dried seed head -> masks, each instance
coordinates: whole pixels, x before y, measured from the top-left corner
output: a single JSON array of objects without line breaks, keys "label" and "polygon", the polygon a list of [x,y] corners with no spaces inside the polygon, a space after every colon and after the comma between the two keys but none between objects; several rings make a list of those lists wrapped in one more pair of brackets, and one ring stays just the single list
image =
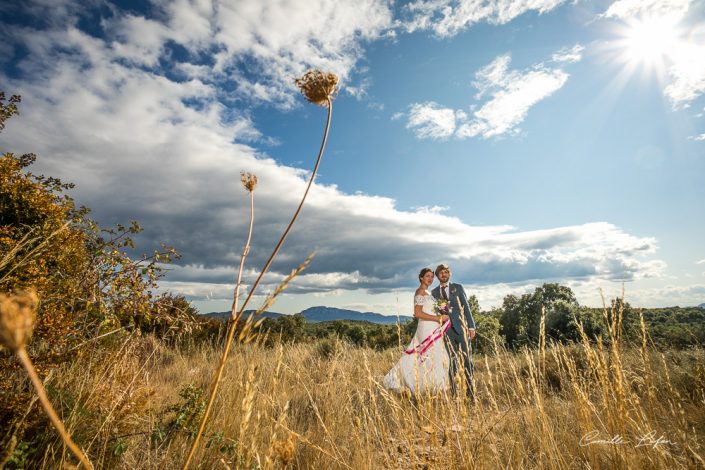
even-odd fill
[{"label": "dried seed head", "polygon": [[286,467],[292,462],[293,462],[296,449],[296,436],[292,434],[285,440],[277,440],[272,443],[272,449],[284,467]]},{"label": "dried seed head", "polygon": [[38,297],[34,290],[26,291],[8,295],[4,294],[0,294],[0,343],[13,351],[23,348],[31,336],[35,320],[35,313],[38,303]]},{"label": "dried seed head", "polygon": [[328,103],[329,99],[333,99],[337,90],[338,78],[335,74],[328,72],[323,72],[319,70],[310,70],[295,82],[307,100],[314,104],[325,107]]},{"label": "dried seed head", "polygon": [[253,192],[256,186],[258,181],[256,175],[251,173],[241,172],[241,181],[246,190],[250,192]]}]

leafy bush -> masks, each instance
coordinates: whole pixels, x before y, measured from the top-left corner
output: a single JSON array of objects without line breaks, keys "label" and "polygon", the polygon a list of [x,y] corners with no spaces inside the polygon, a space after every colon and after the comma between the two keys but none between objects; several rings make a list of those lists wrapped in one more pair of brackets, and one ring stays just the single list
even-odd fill
[{"label": "leafy bush", "polygon": [[[37,160],[34,154],[17,155],[5,152],[0,158],[0,292],[10,292],[31,287],[36,290],[40,300],[33,337],[29,345],[29,352],[42,378],[55,366],[80,356],[84,345],[99,337],[126,330],[138,330],[172,340],[179,340],[212,325],[199,319],[195,311],[183,297],[166,294],[157,296],[154,291],[163,272],[160,266],[179,255],[173,248],[163,246],[150,254],[135,256],[129,252],[135,247],[132,237],[142,230],[136,222],[105,229],[89,218],[89,208],[76,206],[73,199],[65,192],[75,187],[56,178],[33,174],[30,166]],[[23,423],[18,435],[25,429],[40,424],[32,418],[20,419],[31,396],[29,392],[17,393],[16,383],[18,364],[8,351],[0,350],[0,421],[9,425]],[[19,96],[13,96],[6,104],[4,94],[0,91],[0,131],[7,119],[18,113]]]}]

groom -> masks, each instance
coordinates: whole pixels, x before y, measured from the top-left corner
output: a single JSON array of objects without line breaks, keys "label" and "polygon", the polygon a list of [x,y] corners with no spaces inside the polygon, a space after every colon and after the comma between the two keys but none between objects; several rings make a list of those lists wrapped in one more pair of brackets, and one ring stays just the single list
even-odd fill
[{"label": "groom", "polygon": [[445,335],[450,357],[450,366],[449,370],[452,394],[457,394],[455,379],[458,373],[459,365],[459,360],[462,360],[467,393],[468,398],[473,398],[473,387],[472,382],[473,370],[471,341],[475,336],[475,325],[472,313],[468,303],[466,294],[461,284],[450,283],[451,272],[447,264],[440,264],[434,272],[441,285],[432,290],[432,296],[436,299],[444,299],[449,300],[451,308],[449,315],[451,326]]}]

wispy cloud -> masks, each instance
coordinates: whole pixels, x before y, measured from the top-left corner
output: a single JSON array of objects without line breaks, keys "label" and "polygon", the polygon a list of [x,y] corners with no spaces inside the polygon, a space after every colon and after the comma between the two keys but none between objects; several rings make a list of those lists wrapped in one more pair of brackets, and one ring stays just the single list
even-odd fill
[{"label": "wispy cloud", "polygon": [[449,108],[444,108],[433,102],[426,103],[415,103],[410,106],[406,127],[412,130],[418,138],[444,139],[453,135],[456,128],[456,111]]},{"label": "wispy cloud", "polygon": [[570,63],[579,62],[582,58],[582,54],[585,48],[585,47],[579,44],[575,44],[572,48],[564,48],[560,50],[552,55],[552,62],[565,62]]},{"label": "wispy cloud", "polygon": [[498,0],[490,2],[485,2],[454,0],[417,0],[404,7],[405,18],[399,24],[408,32],[420,30],[431,30],[438,37],[449,37],[457,34],[474,24],[483,21],[493,24],[505,24],[517,17],[529,11],[534,11],[540,14],[547,13],[565,2],[565,0]]},{"label": "wispy cloud", "polygon": [[614,17],[624,19],[631,19],[637,17],[651,16],[652,17],[661,17],[665,15],[677,15],[679,18],[685,15],[690,6],[691,0],[618,0],[611,4],[604,14],[607,17]]},{"label": "wispy cloud", "polygon": [[508,72],[506,68],[509,62],[509,56],[497,58],[494,63],[487,66],[489,73],[485,75],[482,70],[478,75],[478,82],[476,86],[483,94],[489,94],[492,98],[478,110],[474,112],[474,117],[471,121],[460,126],[457,131],[459,137],[472,137],[480,135],[485,138],[496,136],[512,131],[525,119],[530,108],[537,103],[551,95],[562,87],[568,79],[568,74],[562,70],[548,68],[542,65],[536,66],[533,70]]},{"label": "wispy cloud", "polygon": [[[410,105],[408,113],[407,128],[412,130],[418,138],[446,139],[452,137],[463,139],[477,136],[488,138],[518,131],[518,127],[525,119],[531,107],[559,90],[567,82],[568,74],[560,68],[548,67],[543,62],[525,70],[510,70],[511,57],[507,54],[498,57],[489,64],[476,72],[473,84],[477,91],[475,99],[489,98],[469,116],[465,111],[444,107],[435,102],[417,103]],[[577,45],[570,49],[561,50],[553,56],[555,61],[568,63],[580,60],[583,46]]]},{"label": "wispy cloud", "polygon": [[690,140],[701,141],[705,141],[705,133],[698,135],[689,137]]}]

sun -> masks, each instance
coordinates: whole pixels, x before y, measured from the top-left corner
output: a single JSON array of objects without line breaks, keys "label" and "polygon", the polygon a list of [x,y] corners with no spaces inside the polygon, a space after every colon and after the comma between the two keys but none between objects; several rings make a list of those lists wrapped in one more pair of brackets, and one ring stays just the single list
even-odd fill
[{"label": "sun", "polygon": [[640,65],[649,68],[662,69],[666,67],[669,60],[678,48],[679,38],[678,22],[670,16],[643,18],[625,25],[621,35],[622,39],[619,44],[623,61],[633,66]]}]

